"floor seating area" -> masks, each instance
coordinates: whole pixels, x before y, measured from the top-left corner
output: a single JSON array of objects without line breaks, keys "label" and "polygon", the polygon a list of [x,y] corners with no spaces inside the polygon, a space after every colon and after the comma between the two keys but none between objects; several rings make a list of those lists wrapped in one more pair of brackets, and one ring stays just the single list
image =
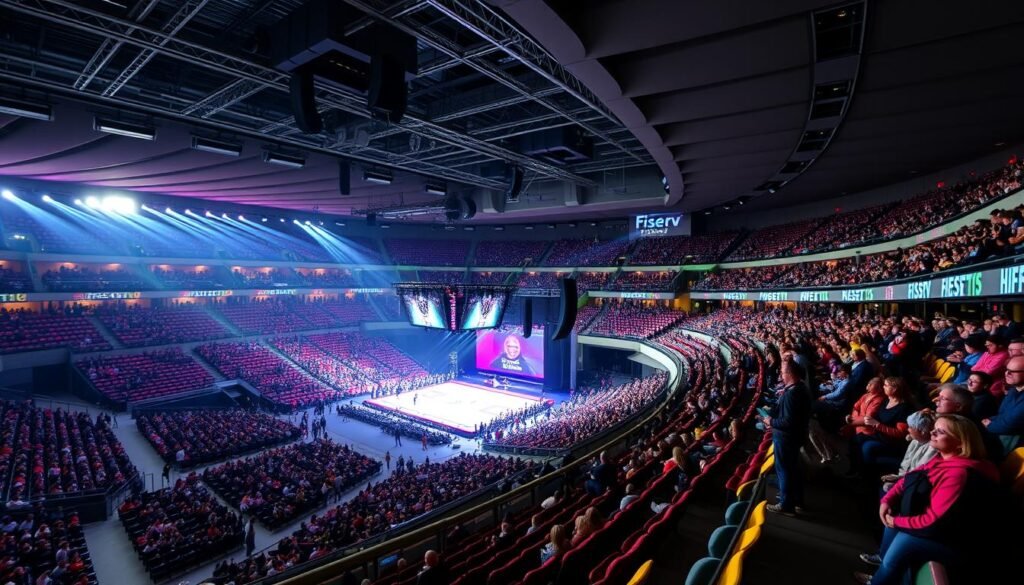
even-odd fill
[{"label": "floor seating area", "polygon": [[98,585],[92,559],[89,553],[77,512],[70,510],[57,513],[36,513],[24,511],[13,513],[4,517],[4,524],[14,528],[9,531],[5,528],[3,538],[5,545],[0,555],[0,582],[17,584],[22,583],[30,584],[43,583],[47,585]]},{"label": "floor seating area", "polygon": [[118,508],[118,515],[140,559],[154,582],[161,583],[192,568],[241,548],[244,537],[242,520],[237,514],[221,504],[199,482],[199,476],[193,473],[176,481],[174,486],[133,496]]},{"label": "floor seating area", "polygon": [[[138,430],[165,462],[184,469],[207,464],[271,447],[298,439],[301,433],[300,429],[290,423],[267,414],[239,409],[212,409],[159,412],[141,412],[135,420]],[[178,461],[179,451],[183,458]]]},{"label": "floor seating area", "polygon": [[344,445],[328,440],[317,441],[280,447],[251,456],[206,469],[202,480],[228,502],[245,514],[250,514],[270,530],[274,530],[318,508],[344,492],[379,473],[382,464]]}]

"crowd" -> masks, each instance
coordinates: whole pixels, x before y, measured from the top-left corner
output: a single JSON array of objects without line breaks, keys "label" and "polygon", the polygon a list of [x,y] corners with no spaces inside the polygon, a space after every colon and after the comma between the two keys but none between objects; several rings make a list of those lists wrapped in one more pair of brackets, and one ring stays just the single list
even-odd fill
[{"label": "crowd", "polygon": [[330,509],[322,515],[314,515],[291,536],[280,541],[275,550],[237,562],[221,564],[214,572],[218,578],[243,584],[274,574],[309,560],[317,558],[376,535],[486,488],[526,470],[529,466],[523,460],[485,455],[469,455],[464,453],[439,463],[426,461],[417,465],[411,460],[384,480],[370,485],[351,500]]},{"label": "crowd", "polygon": [[185,468],[207,464],[227,458],[273,446],[300,438],[300,430],[292,424],[265,414],[239,409],[224,410],[209,410],[157,412],[142,412],[136,419],[137,428],[166,463]]},{"label": "crowd", "polygon": [[613,273],[603,272],[578,272],[575,276],[577,283],[577,291],[602,290],[608,290],[607,284]]},{"label": "crowd", "polygon": [[25,309],[8,309],[0,306],[0,353],[9,353],[58,348],[67,348],[73,352],[84,352],[108,350],[112,348],[88,319],[86,309],[77,304],[66,304],[61,309],[51,306],[39,312]]},{"label": "crowd", "polygon": [[558,279],[570,276],[569,273],[557,272],[523,272],[517,277],[516,286],[521,289],[543,289],[548,290],[558,288]]},{"label": "crowd", "polygon": [[301,285],[309,287],[342,288],[359,286],[356,276],[349,269],[331,269],[329,270],[320,269],[316,270],[296,271],[297,276],[301,279]]},{"label": "crowd", "polygon": [[265,347],[255,342],[240,342],[238,343],[215,343],[196,346],[195,351],[229,379],[241,379],[253,386],[264,398],[292,409],[336,399],[340,394],[322,383],[309,378],[301,371]]},{"label": "crowd", "polygon": [[516,447],[566,449],[594,435],[614,427],[651,403],[664,389],[668,374],[660,373],[655,375],[621,384],[609,384],[604,387],[580,389],[568,400],[549,410],[543,420],[537,420],[533,425],[515,424],[506,427],[510,431],[502,435],[489,428],[485,446],[501,448]]},{"label": "crowd", "polygon": [[620,337],[648,338],[658,334],[672,326],[686,315],[661,306],[625,301],[607,305],[606,309],[599,315],[584,333]]},{"label": "crowd", "polygon": [[869,282],[881,282],[931,274],[984,261],[1001,259],[1024,251],[1024,206],[1009,210],[995,210],[988,221],[979,221],[964,227],[947,236],[907,248],[866,256],[857,256],[835,260],[760,267],[710,273],[693,288],[697,290],[769,289],[852,285]]},{"label": "crowd", "polygon": [[156,397],[164,397],[209,387],[215,380],[190,354],[184,354],[179,346],[141,353],[114,355],[102,355],[78,360],[75,365],[101,394],[112,400],[119,402],[134,402]]},{"label": "crowd", "polygon": [[354,369],[341,360],[328,353],[304,337],[280,337],[267,340],[270,344],[292,360],[316,378],[347,396],[360,395],[371,391],[377,386],[365,373]]},{"label": "crowd", "polygon": [[496,438],[500,439],[509,431],[525,427],[531,421],[536,422],[539,417],[546,415],[550,417],[551,408],[553,403],[549,400],[543,400],[519,409],[504,411],[490,420],[476,425],[476,433],[482,437],[485,442]]},{"label": "crowd", "polygon": [[454,271],[426,270],[418,270],[417,282],[426,283],[460,284],[465,281],[466,274],[464,270]]},{"label": "crowd", "polygon": [[354,325],[360,322],[378,320],[376,315],[365,299],[358,297],[351,298],[327,299],[321,298],[306,300],[281,297],[273,297],[260,300],[252,299],[247,301],[229,302],[217,304],[216,309],[228,321],[246,335],[285,333],[304,330],[323,329]]},{"label": "crowd", "polygon": [[120,487],[133,478],[135,470],[122,446],[110,428],[110,416],[101,414],[94,420],[87,413],[37,408],[28,402],[18,403],[3,401],[0,406],[0,494],[7,494],[6,507],[8,511],[23,510],[30,507],[32,501],[52,497]]},{"label": "crowd", "polygon": [[346,446],[329,440],[318,440],[273,449],[248,457],[206,469],[203,474],[203,481],[244,514],[252,515],[271,530],[282,526],[335,498],[339,498],[347,490],[380,472],[382,464]]},{"label": "crowd", "polygon": [[628,265],[668,265],[710,263],[717,261],[739,235],[739,232],[731,231],[704,235],[676,236],[638,239],[629,255]]},{"label": "crowd", "polygon": [[131,290],[145,290],[153,287],[148,285],[137,275],[125,268],[107,269],[94,269],[82,266],[61,266],[56,270],[47,270],[40,279],[50,292],[89,292],[114,290],[118,291]]},{"label": "crowd", "polygon": [[[849,312],[839,307],[810,306],[791,311],[780,308],[762,311],[728,309],[690,320],[687,326],[721,334],[757,338],[767,343],[766,376],[778,391],[765,396],[770,410],[761,423],[774,434],[776,472],[780,482],[779,501],[768,510],[795,516],[803,512],[803,476],[800,448],[829,465],[841,454],[850,461],[847,483],[865,486],[859,493],[873,499],[883,531],[881,548],[861,554],[861,561],[877,567],[875,574],[857,573],[854,578],[862,584],[887,585],[899,583],[923,560],[940,560],[952,574],[951,580],[986,579],[997,571],[1007,543],[987,543],[974,537],[985,530],[1009,530],[1017,520],[1007,492],[999,484],[997,467],[1021,442],[1024,431],[1024,372],[1024,339],[1007,337],[1022,332],[1022,325],[999,313],[986,323],[988,330],[940,316],[930,321],[914,317]],[[929,378],[922,359],[937,348],[948,352],[957,369],[955,378],[942,384]]]},{"label": "crowd", "polygon": [[516,267],[532,265],[538,265],[547,249],[548,241],[536,241],[510,240],[502,241],[484,240],[477,243],[474,265],[485,267]]},{"label": "crowd", "polygon": [[199,476],[193,472],[186,477],[178,479],[173,486],[153,492],[145,492],[130,498],[118,507],[118,514],[139,556],[154,582],[161,582],[190,568],[220,556],[242,545],[244,535],[242,518],[217,501],[199,482]]},{"label": "crowd", "polygon": [[645,291],[670,291],[674,281],[679,272],[673,271],[650,272],[632,271],[621,271],[608,288],[609,290],[632,291],[642,290]]},{"label": "crowd", "polygon": [[47,514],[42,508],[33,512],[26,512],[4,515],[0,523],[4,527],[0,536],[0,582],[21,585],[96,585],[97,581],[77,512]]},{"label": "crowd", "polygon": [[190,269],[162,268],[158,266],[153,266],[150,272],[154,280],[160,283],[162,288],[174,290],[210,290],[231,287],[227,278],[220,278],[219,269],[215,268],[208,268],[204,270]]},{"label": "crowd", "polygon": [[383,411],[354,404],[344,404],[338,406],[337,412],[344,417],[362,421],[376,426],[386,431],[391,436],[398,435],[420,440],[424,437],[429,445],[446,445],[451,443],[452,439],[450,435],[423,426],[405,418],[393,415]]},{"label": "crowd", "polygon": [[507,283],[510,273],[506,272],[471,272],[471,284],[490,284],[494,285]]},{"label": "crowd", "polygon": [[204,308],[192,305],[147,308],[137,305],[128,306],[106,303],[96,309],[95,314],[107,329],[123,344],[128,347],[171,344],[196,341],[204,341],[230,336],[229,332],[206,312]]},{"label": "crowd", "polygon": [[[31,279],[27,272],[4,267],[0,267],[0,292],[11,293],[29,292],[33,290]],[[5,262],[0,262],[1,266]]]}]

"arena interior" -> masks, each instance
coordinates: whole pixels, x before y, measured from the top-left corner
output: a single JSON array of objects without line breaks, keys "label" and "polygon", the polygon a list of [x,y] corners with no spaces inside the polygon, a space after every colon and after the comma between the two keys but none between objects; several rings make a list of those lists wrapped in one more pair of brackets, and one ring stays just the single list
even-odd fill
[{"label": "arena interior", "polygon": [[0,583],[11,585],[287,584],[292,585],[821,585],[957,585],[1012,580],[1024,509],[1024,61],[1024,2],[565,0],[0,0]]}]

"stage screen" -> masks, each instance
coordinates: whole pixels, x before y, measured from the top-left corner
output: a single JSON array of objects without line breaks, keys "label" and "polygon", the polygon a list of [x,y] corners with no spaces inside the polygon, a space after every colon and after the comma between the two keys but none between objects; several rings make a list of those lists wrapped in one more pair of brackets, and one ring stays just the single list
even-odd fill
[{"label": "stage screen", "polygon": [[494,328],[500,326],[507,301],[508,295],[503,292],[467,292],[461,326],[462,330]]},{"label": "stage screen", "polygon": [[521,327],[509,327],[500,329],[478,330],[476,334],[476,365],[478,370],[537,379],[544,379],[544,333],[542,328],[534,328],[530,338],[523,338]]},{"label": "stage screen", "polygon": [[400,294],[411,325],[441,329],[448,329],[445,307],[445,300],[441,291],[431,290],[402,290]]}]

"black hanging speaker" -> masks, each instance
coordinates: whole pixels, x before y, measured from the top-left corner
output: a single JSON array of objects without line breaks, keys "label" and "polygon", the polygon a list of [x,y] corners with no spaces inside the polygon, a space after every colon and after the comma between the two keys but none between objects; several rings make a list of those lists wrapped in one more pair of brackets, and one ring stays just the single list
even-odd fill
[{"label": "black hanging speaker", "polygon": [[407,104],[407,88],[405,78],[405,71],[400,61],[390,55],[382,54],[372,56],[367,97],[367,106],[375,117],[391,123],[399,123],[405,114]]},{"label": "black hanging speaker", "polygon": [[532,298],[527,297],[524,299],[523,322],[522,326],[523,328],[523,337],[528,338],[532,335],[533,325],[533,307]]},{"label": "black hanging speaker", "polygon": [[575,324],[577,313],[577,301],[578,303],[576,280],[571,278],[564,278],[559,281],[560,289],[560,301],[559,320],[554,334],[552,337],[553,340],[563,339],[569,336],[573,329]]},{"label": "black hanging speaker", "polygon": [[522,189],[524,176],[523,175],[523,169],[517,165],[509,165],[506,169],[506,179],[508,183],[508,188],[506,192],[506,202],[518,202],[520,194]]},{"label": "black hanging speaker", "polygon": [[338,163],[338,172],[339,194],[343,196],[347,196],[351,194],[351,166],[349,161],[345,160],[340,160]]},{"label": "black hanging speaker", "polygon": [[320,132],[323,127],[322,120],[316,106],[315,95],[314,77],[311,71],[299,69],[292,73],[290,80],[290,98],[292,111],[296,124],[300,131],[307,134],[315,134]]}]

